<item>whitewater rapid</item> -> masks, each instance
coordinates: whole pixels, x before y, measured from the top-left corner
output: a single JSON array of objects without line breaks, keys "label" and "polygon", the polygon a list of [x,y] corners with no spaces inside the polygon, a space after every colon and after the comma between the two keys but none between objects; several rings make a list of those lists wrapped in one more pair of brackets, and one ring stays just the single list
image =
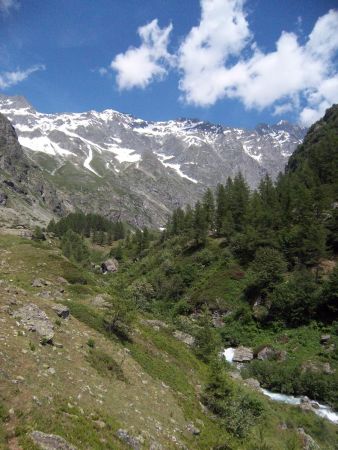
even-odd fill
[{"label": "whitewater rapid", "polygon": [[[261,388],[261,392],[272,400],[283,403],[293,405],[299,405],[303,402],[304,398],[300,396],[295,396],[278,393],[272,392],[266,389]],[[333,410],[329,406],[313,401],[317,404],[317,408],[313,408],[313,412],[319,416],[328,420],[333,423],[338,424],[338,413]],[[224,349],[222,354],[228,363],[232,364],[235,350],[236,349],[231,347]],[[308,400],[311,402],[313,400]]]}]

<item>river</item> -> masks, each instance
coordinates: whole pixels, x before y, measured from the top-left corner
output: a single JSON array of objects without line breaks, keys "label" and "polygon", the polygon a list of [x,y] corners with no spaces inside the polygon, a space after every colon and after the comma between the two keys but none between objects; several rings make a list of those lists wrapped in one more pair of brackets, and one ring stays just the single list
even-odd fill
[{"label": "river", "polygon": [[[300,396],[295,396],[278,393],[272,392],[266,389],[261,388],[261,392],[272,400],[275,401],[292,405],[300,405],[305,398]],[[333,410],[329,406],[313,401],[318,406],[312,410],[316,414],[321,417],[326,419],[333,423],[338,424],[338,413]],[[233,361],[234,353],[235,349],[231,347],[223,350],[223,355],[227,362],[233,365]],[[309,401],[312,402],[312,400]]]}]

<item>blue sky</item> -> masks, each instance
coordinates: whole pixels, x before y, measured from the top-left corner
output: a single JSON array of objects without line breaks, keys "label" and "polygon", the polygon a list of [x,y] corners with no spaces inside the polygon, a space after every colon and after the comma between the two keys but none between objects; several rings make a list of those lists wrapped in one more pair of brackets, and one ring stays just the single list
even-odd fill
[{"label": "blue sky", "polygon": [[261,122],[273,123],[285,118],[308,125],[319,117],[327,107],[338,100],[338,13],[336,0],[122,0],[0,0],[0,92],[10,95],[18,94],[26,96],[35,108],[43,112],[85,111],[91,109],[101,110],[111,108],[150,120],[166,120],[179,117],[192,117],[232,126],[252,127]]}]

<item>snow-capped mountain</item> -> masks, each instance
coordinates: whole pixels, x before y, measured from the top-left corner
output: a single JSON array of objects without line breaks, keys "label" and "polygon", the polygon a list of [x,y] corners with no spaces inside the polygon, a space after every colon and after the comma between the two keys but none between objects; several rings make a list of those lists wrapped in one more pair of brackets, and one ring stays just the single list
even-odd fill
[{"label": "snow-capped mountain", "polygon": [[[273,126],[262,124],[251,130],[226,127],[196,120],[179,119],[166,122],[149,122],[112,110],[100,112],[92,111],[82,113],[44,114],[38,112],[22,97],[8,97],[0,94],[0,110],[14,125],[20,143],[29,157],[43,169],[51,180],[61,189],[66,189],[75,205],[88,210],[82,193],[90,193],[96,210],[110,214],[125,216],[124,205],[127,196],[128,210],[132,209],[136,223],[162,223],[167,213],[175,206],[195,201],[207,186],[214,186],[241,171],[251,187],[255,187],[263,175],[267,173],[274,177],[283,169],[290,155],[303,138],[306,130],[283,121]],[[107,194],[110,202],[107,207]]]}]

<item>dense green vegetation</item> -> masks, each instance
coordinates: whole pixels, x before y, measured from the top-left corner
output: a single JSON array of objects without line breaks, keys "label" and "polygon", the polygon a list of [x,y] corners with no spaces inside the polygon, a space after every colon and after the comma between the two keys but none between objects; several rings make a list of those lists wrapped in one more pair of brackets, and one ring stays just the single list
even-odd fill
[{"label": "dense green vegetation", "polygon": [[[253,430],[262,429],[267,418],[266,405],[256,393],[242,390],[230,379],[227,366],[219,360],[218,353],[223,347],[243,345],[253,347],[255,354],[266,345],[273,348],[275,356],[265,361],[254,360],[243,372],[243,377],[256,377],[262,386],[278,392],[297,395],[305,395],[338,408],[338,267],[336,263],[338,251],[338,107],[333,107],[322,120],[311,128],[304,142],[291,158],[285,173],[274,182],[266,176],[255,191],[251,192],[241,174],[212,190],[208,189],[200,202],[193,207],[179,208],[174,211],[162,233],[145,229],[123,236],[116,233],[106,252],[120,261],[119,271],[107,279],[112,306],[102,316],[74,303],[70,304],[72,314],[98,331],[123,340],[143,369],[182,394],[192,390],[177,354],[177,348],[157,332],[148,336],[158,349],[165,349],[174,358],[175,364],[168,370],[145,345],[132,338],[135,317],[155,317],[194,337],[193,351],[207,371],[200,398],[204,405],[216,416],[224,429],[236,439],[245,439]],[[109,233],[107,223],[78,214],[69,216],[56,224],[52,223],[49,229],[61,237],[61,246],[65,255],[75,261],[82,262],[90,260],[90,251],[80,235],[88,238],[95,232]],[[97,354],[93,345],[88,355],[99,370],[115,372],[114,365],[105,354]],[[262,437],[251,437],[254,448],[276,448]],[[300,426],[299,416],[294,412],[292,427]],[[321,344],[321,336],[330,333],[329,343]],[[285,448],[298,448],[297,443],[289,441]],[[311,429],[318,439],[323,439],[318,430]]]}]

